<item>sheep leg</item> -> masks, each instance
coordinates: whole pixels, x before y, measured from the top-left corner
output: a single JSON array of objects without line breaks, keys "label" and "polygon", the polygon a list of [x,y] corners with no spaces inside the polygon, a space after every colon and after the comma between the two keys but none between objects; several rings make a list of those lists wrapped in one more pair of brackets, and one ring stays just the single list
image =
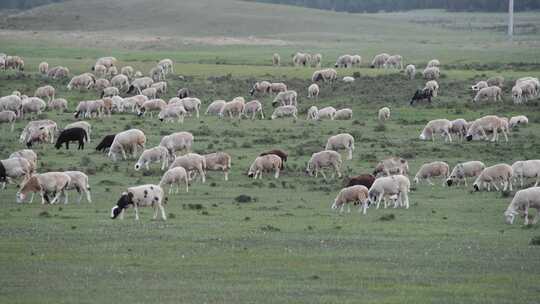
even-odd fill
[{"label": "sheep leg", "polygon": [[189,183],[188,178],[185,178],[186,193],[190,192],[189,191]]},{"label": "sheep leg", "polygon": [[351,211],[350,207],[350,203],[347,203],[348,211],[346,212],[350,213]]},{"label": "sheep leg", "polygon": [[90,203],[92,202],[91,195],[91,194],[88,188],[85,190],[84,191],[86,194],[87,202]]},{"label": "sheep leg", "polygon": [[30,201],[28,202],[31,203],[32,203],[34,198],[35,192],[32,192]]},{"label": "sheep leg", "polygon": [[352,160],[352,151],[353,153],[352,149],[353,148],[348,148],[348,160]]},{"label": "sheep leg", "polygon": [[278,166],[275,171],[275,179],[278,179],[279,178],[280,170]]},{"label": "sheep leg", "polygon": [[[55,204],[58,200],[59,199],[61,194],[62,194],[62,192],[58,192],[50,203],[51,204]],[[67,203],[66,201],[65,204]]]},{"label": "sheep leg", "polygon": [[359,209],[359,212],[362,211],[362,214],[365,215],[366,215],[368,204],[367,206],[367,202],[364,202]]},{"label": "sheep leg", "polygon": [[[320,171],[320,172],[326,182],[327,179],[326,176],[323,170]],[[316,172],[317,174],[317,171]]]},{"label": "sheep leg", "polygon": [[198,169],[200,176],[201,174],[202,183],[205,183],[206,179],[204,170],[201,168],[203,167],[199,168],[199,171]]},{"label": "sheep leg", "polygon": [[134,204],[135,218],[135,220],[139,220],[139,216],[137,204]]},{"label": "sheep leg", "polygon": [[529,223],[528,211],[529,207],[527,206],[525,206],[524,215],[524,225],[528,225]]},{"label": "sheep leg", "polygon": [[224,180],[227,181],[228,181],[228,170],[224,171]]},{"label": "sheep leg", "polygon": [[498,141],[498,134],[497,130],[499,129],[495,128],[493,129],[493,133],[494,133],[492,138],[491,141],[492,142]]},{"label": "sheep leg", "polygon": [[430,179],[430,177],[427,177],[426,180],[432,187],[434,184]]},{"label": "sheep leg", "polygon": [[159,210],[160,208],[162,219],[165,220],[167,219],[164,208],[160,203],[158,206]]},{"label": "sheep leg", "polygon": [[[537,177],[534,187],[537,187],[539,182],[540,182],[540,174],[537,174]],[[522,176],[521,183],[522,188],[523,186],[523,178]]]},{"label": "sheep leg", "polygon": [[503,128],[502,132],[505,138],[505,142],[508,142],[508,138],[507,133]]},{"label": "sheep leg", "polygon": [[[489,186],[490,184],[493,185],[497,192],[498,190],[499,192],[499,189],[496,184],[492,181],[493,182],[489,182],[491,183],[487,185]],[[490,191],[489,187],[488,190],[489,191]]]}]

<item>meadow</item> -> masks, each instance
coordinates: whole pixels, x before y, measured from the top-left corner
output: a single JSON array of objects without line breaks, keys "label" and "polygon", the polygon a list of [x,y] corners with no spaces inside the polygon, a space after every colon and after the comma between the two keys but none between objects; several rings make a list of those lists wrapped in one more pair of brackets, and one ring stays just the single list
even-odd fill
[{"label": "meadow", "polygon": [[[72,111],[79,101],[98,98],[96,92],[67,91],[67,81],[51,81],[36,73],[40,61],[68,66],[73,75],[88,71],[97,57],[110,54],[119,58],[120,66],[131,65],[145,73],[161,58],[169,57],[175,60],[175,74],[168,79],[170,89],[164,99],[173,97],[177,88],[188,87],[203,103],[203,112],[212,100],[247,96],[252,84],[258,80],[282,81],[299,93],[299,120],[226,120],[205,116],[187,118],[183,125],[166,123],[126,113],[89,121],[93,126],[92,141],[84,151],[56,149],[50,144],[36,147],[39,158],[39,172],[79,169],[89,174],[94,203],[75,203],[75,193],[71,193],[69,205],[16,204],[16,186],[10,185],[0,195],[0,302],[7,303],[408,303],[537,303],[539,294],[540,250],[532,240],[540,235],[538,225],[505,225],[503,214],[514,193],[473,192],[471,187],[442,187],[442,179],[433,186],[425,184],[413,185],[410,209],[369,209],[366,217],[355,211],[341,214],[329,209],[344,180],[316,178],[305,175],[305,166],[312,153],[322,150],[329,136],[346,131],[355,137],[356,147],[352,160],[343,162],[344,176],[371,172],[379,160],[396,154],[409,160],[412,176],[424,162],[443,160],[452,166],[461,161],[480,160],[489,165],[537,158],[540,147],[540,120],[539,99],[520,106],[512,104],[510,90],[514,80],[523,76],[539,76],[537,49],[538,33],[522,35],[513,43],[507,42],[501,33],[487,30],[468,32],[457,29],[438,27],[427,28],[425,37],[437,37],[438,43],[417,44],[384,30],[376,40],[363,44],[358,37],[350,41],[324,44],[325,34],[319,27],[312,31],[316,42],[306,43],[311,35],[265,33],[259,28],[250,29],[266,38],[292,41],[283,46],[253,45],[160,44],[150,49],[129,49],[130,42],[89,47],[77,39],[56,43],[40,38],[56,36],[55,29],[44,27],[33,40],[28,30],[19,37],[6,30],[0,32],[0,51],[23,56],[27,67],[23,73],[0,71],[0,97],[17,90],[30,96],[39,85],[53,84],[59,97],[68,99],[71,111],[64,113],[44,112],[39,118],[55,120],[61,127],[73,121]],[[103,136],[131,128],[144,130],[149,148],[158,144],[162,136],[178,131],[189,131],[195,135],[195,153],[228,152],[233,158],[230,180],[225,182],[221,173],[210,172],[206,183],[194,182],[188,192],[169,196],[166,206],[168,221],[152,221],[152,209],[141,209],[141,220],[136,222],[130,209],[124,221],[110,219],[110,210],[126,187],[147,183],[158,183],[162,173],[155,164],[149,172],[134,172],[135,159],[113,163],[94,148]],[[472,120],[487,114],[510,116],[527,114],[530,124],[512,131],[509,142],[422,142],[417,137],[428,120],[440,118]],[[421,77],[409,82],[403,73],[367,69],[368,58],[385,47],[403,53],[407,63],[412,62],[420,68],[433,56],[443,60],[440,96],[430,105],[408,106],[411,95],[426,82]],[[289,65],[289,55],[300,48],[323,52],[325,66],[331,65],[338,54],[360,49],[365,67],[338,71],[339,76],[355,75],[355,83],[324,84],[318,101],[305,98],[314,68],[295,68]],[[419,32],[422,26],[409,20],[427,18],[422,12],[366,16],[246,3],[246,8],[266,8],[292,14],[334,18],[338,28],[357,21],[373,29],[395,21]],[[262,151],[280,147],[291,155],[278,181],[265,174],[263,181],[249,179],[245,174],[254,158]],[[471,84],[498,74],[505,76],[504,103],[472,103]],[[310,105],[353,108],[353,120],[309,122],[304,119]],[[15,133],[0,125],[0,160],[24,146],[16,141],[27,121],[17,121]],[[389,105],[393,116],[383,128],[376,119],[378,108]],[[269,67],[270,54],[278,50],[287,66]],[[256,96],[264,105],[266,117],[272,113],[271,96]],[[437,13],[440,18],[473,18],[466,14]],[[35,14],[57,8],[54,4],[28,13]],[[474,43],[480,37],[488,49]],[[266,21],[260,14],[252,18]]]}]

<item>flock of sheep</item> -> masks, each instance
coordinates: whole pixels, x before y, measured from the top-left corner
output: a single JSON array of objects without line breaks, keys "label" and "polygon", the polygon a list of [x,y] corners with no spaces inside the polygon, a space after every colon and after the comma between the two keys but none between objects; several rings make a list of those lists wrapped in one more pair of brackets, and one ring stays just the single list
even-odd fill
[{"label": "flock of sheep", "polygon": [[[185,117],[199,117],[202,104],[201,100],[192,96],[189,88],[182,88],[167,102],[161,98],[168,90],[166,77],[174,72],[172,59],[162,59],[146,76],[127,65],[118,70],[118,60],[112,56],[98,59],[89,72],[72,77],[67,86],[67,90],[96,91],[100,99],[79,101],[74,113],[75,119],[91,119],[129,111],[141,117],[157,115],[160,121],[183,123]],[[195,137],[190,132],[177,132],[164,136],[157,147],[146,148],[146,135],[138,128],[104,136],[96,150],[104,151],[111,160],[138,158],[134,166],[135,171],[149,168],[152,163],[159,163],[164,173],[159,183],[130,187],[125,191],[111,211],[111,218],[123,217],[125,208],[133,207],[138,220],[138,207],[153,206],[155,219],[161,211],[161,218],[166,219],[163,203],[165,198],[164,188],[169,187],[169,195],[182,186],[189,192],[189,181],[199,178],[204,184],[207,171],[222,171],[226,182],[231,168],[231,156],[223,151],[202,155],[191,152]],[[61,128],[52,120],[30,120],[18,139],[27,149],[16,151],[6,159],[0,161],[0,180],[3,189],[12,180],[22,178],[21,186],[17,194],[17,201],[22,202],[31,193],[39,193],[43,203],[55,203],[63,197],[66,204],[68,200],[67,191],[74,190],[91,202],[89,177],[80,171],[36,173],[38,156],[31,148],[37,144],[55,143],[57,150],[73,141],[79,141],[79,149],[84,149],[84,142],[90,142],[92,129],[89,121],[77,121]],[[536,188],[540,178],[540,160],[525,160],[509,165],[501,163],[487,168],[480,160],[456,164],[452,171],[447,163],[439,161],[423,164],[414,177],[414,182],[419,183],[424,180],[433,185],[431,178],[442,178],[447,186],[467,184],[467,178],[475,178],[473,186],[477,192],[483,189],[510,190],[518,181],[523,188],[525,178],[536,178],[535,187],[518,191],[505,213],[507,223],[512,223],[519,212],[525,213],[525,224],[529,208],[540,209],[540,188]],[[411,183],[408,177],[409,169],[407,160],[397,157],[381,160],[372,173],[349,178],[347,186],[338,193],[331,208],[342,208],[355,204],[365,214],[370,204],[409,208],[410,204],[408,196]],[[490,139],[496,142],[501,132],[507,141],[511,128],[528,123],[527,117],[522,115],[509,118],[487,115],[474,121],[438,119],[427,122],[419,137],[423,140],[435,140],[436,135],[441,135],[449,142],[454,138],[473,140]],[[68,111],[68,101],[58,98],[54,86],[47,85],[36,89],[33,97],[26,96],[17,91],[0,98],[0,123],[9,123],[13,132],[15,122],[20,119],[31,119],[46,110]],[[307,164],[306,173],[317,178],[319,174],[326,180],[325,170],[331,169],[334,175],[341,177],[342,158],[340,152],[345,149],[348,161],[354,157],[355,141],[351,134],[343,133],[329,137],[323,151],[312,154]],[[272,119],[291,117],[298,119],[298,93],[280,82],[258,81],[249,92],[251,96],[274,95]],[[258,99],[247,102],[242,96],[229,101],[217,100],[208,105],[205,115],[214,115],[224,119],[243,118],[264,119],[263,105]],[[277,179],[289,155],[283,150],[275,149],[259,154],[248,169],[248,176],[260,180],[265,172],[272,171]],[[428,63],[422,74],[427,81],[423,89],[417,91],[411,102],[438,97],[440,70],[440,62],[435,59]],[[474,101],[501,100],[504,78],[495,77],[471,86],[476,93]],[[517,80],[511,91],[515,104],[538,97],[540,90],[538,78],[526,77]],[[352,108],[312,107],[307,110],[307,120],[335,120],[352,119]],[[337,81],[339,75],[333,67],[314,71],[307,93],[308,98],[318,98],[323,84]],[[371,63],[371,68],[403,69],[403,56],[383,53],[375,56]],[[292,64],[299,66],[322,67],[322,54],[295,53]],[[37,70],[51,80],[69,77],[69,69],[61,66],[50,68],[46,62],[41,62]],[[0,54],[0,68],[24,71],[24,62],[21,57]],[[358,55],[342,55],[337,60],[334,68],[349,68],[361,66],[362,57]],[[381,124],[390,119],[390,107],[382,107],[377,114]],[[410,80],[416,77],[416,66],[407,65],[404,72]],[[279,53],[272,56],[272,65],[281,65]],[[345,77],[343,82],[353,82],[355,78]]]}]

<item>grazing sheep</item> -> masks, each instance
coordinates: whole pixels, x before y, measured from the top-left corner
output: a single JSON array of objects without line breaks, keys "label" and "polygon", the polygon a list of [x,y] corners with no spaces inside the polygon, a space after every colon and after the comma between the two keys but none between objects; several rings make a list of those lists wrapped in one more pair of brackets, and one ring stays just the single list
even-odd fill
[{"label": "grazing sheep", "polygon": [[389,57],[383,65],[384,68],[387,69],[389,68],[402,70],[403,68],[403,59],[401,55],[393,55]]},{"label": "grazing sheep", "polygon": [[512,191],[512,180],[513,171],[512,167],[506,164],[498,164],[493,166],[485,168],[478,176],[473,185],[474,190],[479,192],[482,188],[487,187],[487,191],[491,191],[491,187],[492,185],[498,192],[499,190],[495,182],[499,182],[501,186],[503,191],[505,191],[509,188],[510,191]]},{"label": "grazing sheep", "polygon": [[494,86],[489,86],[491,87],[484,88],[477,92],[476,96],[474,97],[473,101],[476,102],[487,100],[495,102],[498,101],[502,101],[502,92],[501,88]]},{"label": "grazing sheep", "polygon": [[368,189],[364,186],[360,185],[357,185],[345,188],[344,188],[339,192],[332,205],[330,209],[337,209],[341,207],[340,212],[344,212],[344,206],[347,205],[348,207],[348,212],[350,213],[350,203],[355,205],[359,205],[359,212],[361,211],[365,215],[367,211],[369,201],[368,198]]},{"label": "grazing sheep", "polygon": [[43,75],[46,75],[48,71],[49,67],[49,64],[46,62],[41,62],[38,67],[39,72]]},{"label": "grazing sheep", "polygon": [[240,97],[236,97],[232,101],[226,102],[224,106],[223,106],[219,115],[220,118],[228,117],[232,120],[236,114],[240,120],[242,115],[244,111],[245,106],[245,102],[244,98]]},{"label": "grazing sheep", "polygon": [[347,54],[339,57],[338,58],[334,66],[336,68],[351,68],[353,65],[353,59],[351,55]]},{"label": "grazing sheep", "polygon": [[138,95],[130,97],[124,99],[124,109],[131,107],[131,112],[135,112],[144,105],[143,104],[149,99],[146,96],[142,95]]},{"label": "grazing sheep", "polygon": [[440,72],[439,68],[434,66],[435,67],[428,67],[422,72],[424,79],[429,80],[436,80],[440,78]]},{"label": "grazing sheep", "polygon": [[[175,101],[177,102],[181,102],[181,103],[189,115],[192,115],[194,112],[198,119],[201,105],[202,103],[200,99],[193,97],[187,97],[182,99],[179,101]],[[169,105],[175,102],[170,102],[176,98],[174,98],[169,101]],[[238,99],[236,97],[233,101]],[[242,100],[243,102],[243,97]]]},{"label": "grazing sheep", "polygon": [[355,81],[354,77],[348,76],[344,76],[346,77],[343,77],[342,81],[345,83],[353,83]]},{"label": "grazing sheep", "polygon": [[356,176],[348,177],[345,179],[345,183],[346,187],[350,187],[356,185],[362,185],[369,189],[377,178],[374,175],[370,174],[363,174]]},{"label": "grazing sheep", "polygon": [[521,211],[523,211],[524,225],[526,226],[530,224],[529,215],[529,209],[532,208],[537,210],[536,215],[531,223],[535,225],[540,217],[540,187],[533,187],[517,191],[512,201],[505,211],[504,213],[505,219],[506,224],[513,224],[516,216]]},{"label": "grazing sheep", "polygon": [[127,188],[127,192],[122,193],[122,194],[116,205],[111,210],[111,218],[116,219],[120,214],[120,219],[123,219],[125,210],[131,205],[135,211],[135,220],[139,220],[138,207],[145,207],[152,206],[154,209],[154,214],[153,219],[156,219],[158,214],[158,210],[161,210],[161,219],[166,220],[166,214],[163,206],[164,192],[161,186],[149,184],[140,186]]},{"label": "grazing sheep", "polygon": [[101,78],[106,76],[107,72],[107,67],[105,66],[100,64],[96,64],[93,68],[93,72],[96,73],[94,74]]},{"label": "grazing sheep", "polygon": [[[22,203],[30,191],[31,193],[39,192],[42,199],[42,205],[46,202],[50,204],[56,203],[61,196],[66,197],[66,191],[72,179],[66,174],[62,172],[47,172],[49,173],[37,174],[32,176],[25,181],[17,193],[17,202]],[[49,194],[54,195],[53,201],[49,199]],[[67,198],[64,202],[67,203]]]},{"label": "grazing sheep", "polygon": [[452,127],[449,129],[451,134],[456,137],[460,139],[458,140],[462,143],[463,137],[464,139],[467,133],[467,127],[468,123],[466,120],[462,119],[458,119],[451,121]]},{"label": "grazing sheep", "polygon": [[36,97],[42,98],[47,97],[49,102],[50,101],[55,97],[55,88],[49,85],[45,85],[47,86],[44,86],[37,88],[34,94],[35,98]]},{"label": "grazing sheep", "polygon": [[7,70],[9,68],[14,69],[20,71],[24,71],[24,61],[21,57],[17,56],[7,56],[4,63],[5,67],[3,67]]},{"label": "grazing sheep", "polygon": [[181,156],[177,156],[174,160],[174,162],[170,165],[169,169],[177,167],[183,167],[188,173],[188,177],[191,171],[196,171],[201,177],[203,184],[206,180],[206,176],[204,171],[206,168],[206,162],[205,157],[195,153],[188,153]]},{"label": "grazing sheep", "polygon": [[166,147],[169,152],[170,156],[174,156],[175,152],[180,151],[184,151],[188,152],[191,151],[192,143],[193,145],[194,137],[192,133],[186,132],[177,132],[163,137],[160,142],[160,146]]},{"label": "grazing sheep", "polygon": [[69,69],[65,67],[60,66],[56,66],[48,70],[47,75],[48,79],[49,78],[55,79],[53,80],[67,78],[69,75]]},{"label": "grazing sheep", "polygon": [[261,156],[272,154],[276,155],[280,157],[282,161],[282,165],[280,169],[282,170],[284,169],[284,165],[288,158],[288,154],[284,151],[280,149],[274,149],[272,150],[266,151],[258,155]]},{"label": "grazing sheep", "polygon": [[429,80],[431,81],[426,82],[425,86],[423,90],[429,90],[432,94],[433,97],[437,97],[438,95],[439,86],[437,82],[438,81],[433,80]]},{"label": "grazing sheep", "polygon": [[107,70],[106,77],[110,79],[112,79],[112,77],[119,75],[117,68],[114,66],[111,67]]},{"label": "grazing sheep", "polygon": [[314,72],[312,76],[312,82],[316,82],[320,81],[325,82],[329,82],[334,83],[337,79],[337,71],[334,69],[329,68],[327,69],[319,70]]},{"label": "grazing sheep", "polygon": [[377,55],[373,58],[373,59],[371,63],[371,68],[383,68],[384,66],[384,65],[390,56],[390,55],[386,53],[382,53]]},{"label": "grazing sheep", "polygon": [[144,166],[146,170],[150,170],[149,165],[152,163],[162,163],[161,170],[165,170],[169,165],[169,154],[168,149],[162,146],[159,146],[144,150],[143,152],[134,166],[135,171],[139,171]]},{"label": "grazing sheep", "polygon": [[104,104],[102,100],[91,100],[89,101],[81,101],[76,108],[76,110],[74,114],[73,114],[75,118],[90,118],[94,117],[94,113],[96,118],[97,117],[102,117],[104,109]]},{"label": "grazing sheep", "polygon": [[330,106],[328,107],[326,107],[319,110],[317,115],[319,120],[327,119],[334,120],[337,110],[334,108]]},{"label": "grazing sheep", "polygon": [[427,123],[419,137],[420,140],[431,140],[435,143],[435,135],[439,134],[443,136],[446,142],[452,142],[452,138],[450,132],[451,127],[452,129],[452,122],[447,119],[436,119],[430,121]]},{"label": "grazing sheep", "polygon": [[181,99],[183,99],[191,96],[191,93],[189,89],[187,88],[182,88],[178,90],[176,96]]},{"label": "grazing sheep", "polygon": [[416,67],[414,65],[410,64],[408,65],[407,65],[405,69],[405,73],[407,76],[409,80],[413,80],[415,78],[416,74]]},{"label": "grazing sheep", "polygon": [[500,76],[495,76],[490,78],[486,81],[488,85],[489,86],[496,86],[502,88],[504,85],[504,77]]},{"label": "grazing sheep", "polygon": [[427,102],[431,104],[431,100],[433,96],[433,92],[431,90],[419,89],[415,91],[415,93],[411,99],[410,103],[411,107],[416,101],[422,101],[426,99],[429,101]]},{"label": "grazing sheep", "polygon": [[167,83],[162,81],[163,82],[158,82],[151,85],[151,89],[152,88],[156,89],[156,96],[160,96],[166,94],[167,92],[167,87],[168,89]]},{"label": "grazing sheep", "polygon": [[394,200],[394,208],[396,208],[400,205],[408,209],[409,207],[408,192],[410,192],[410,181],[406,176],[402,175],[396,175],[390,176],[377,178],[369,190],[368,195],[371,204],[376,204],[376,208],[379,209],[381,201],[384,199],[384,208],[387,208],[387,198],[390,198]]},{"label": "grazing sheep", "polygon": [[65,126],[64,129],[65,130],[73,128],[81,128],[85,130],[87,136],[88,142],[91,142],[90,138],[91,132],[91,124],[85,121],[78,121],[73,123],[72,123]]},{"label": "grazing sheep", "polygon": [[264,171],[268,171],[275,170],[274,178],[277,179],[279,178],[280,168],[282,168],[282,161],[280,157],[274,154],[267,154],[269,155],[259,156],[253,161],[248,171],[248,177],[256,179],[258,176],[261,180]]},{"label": "grazing sheep", "polygon": [[27,138],[25,142],[27,148],[31,148],[33,144],[44,144],[48,142],[50,137],[49,132],[45,129],[39,129],[35,130],[32,130]]},{"label": "grazing sheep", "polygon": [[113,87],[108,87],[104,89],[103,90],[100,97],[101,98],[109,97],[118,96],[120,93],[118,89],[119,88]]},{"label": "grazing sheep", "polygon": [[226,101],[222,100],[215,100],[209,105],[205,113],[205,115],[211,115],[218,116],[222,110],[226,103]]},{"label": "grazing sheep", "polygon": [[287,85],[281,82],[277,83],[271,83],[270,90],[270,92],[274,94],[287,91],[288,90]]},{"label": "grazing sheep", "polygon": [[318,111],[319,111],[317,107],[316,106],[312,106],[308,109],[307,113],[307,117],[306,120],[319,120]]},{"label": "grazing sheep", "polygon": [[494,115],[488,115],[474,121],[469,128],[467,132],[466,137],[467,141],[471,141],[475,135],[480,135],[484,140],[489,140],[486,134],[486,131],[490,131],[493,132],[492,142],[498,141],[499,136],[498,131],[500,130],[503,134],[505,138],[506,142],[508,142],[507,130],[505,127],[505,122],[498,117]]},{"label": "grazing sheep", "polygon": [[275,53],[274,53],[272,57],[272,65],[275,66],[280,66],[280,63],[281,59],[279,54]]},{"label": "grazing sheep", "polygon": [[[449,166],[446,162],[438,161],[427,163],[422,165],[415,176],[414,181],[415,183],[419,183],[422,180],[426,180],[430,185],[434,185],[429,178],[434,177],[443,177],[444,180],[448,179],[449,173]],[[443,180],[443,186],[445,183]]]},{"label": "grazing sheep", "polygon": [[409,171],[408,161],[402,158],[398,157],[393,157],[382,160],[378,163],[374,170],[373,174],[374,176],[385,175],[387,176],[399,174],[403,175],[407,175]]},{"label": "grazing sheep", "polygon": [[110,147],[108,157],[115,161],[117,160],[117,155],[121,154],[124,160],[127,160],[126,151],[132,151],[133,159],[137,154],[137,148],[140,147],[144,150],[146,142],[146,137],[142,131],[137,129],[131,129],[119,133],[115,135],[113,142]]},{"label": "grazing sheep", "polygon": [[33,131],[43,130],[47,132],[47,136],[50,140],[50,144],[54,142],[54,136],[58,128],[56,122],[49,120],[39,120],[37,121],[32,121],[27,124],[21,133],[19,140],[20,143],[25,143],[28,139]]},{"label": "grazing sheep", "polygon": [[12,132],[14,131],[14,127],[17,117],[16,113],[12,111],[0,111],[0,124],[3,123],[7,123],[11,125],[10,130]]},{"label": "grazing sheep", "polygon": [[519,178],[522,188],[524,185],[524,178],[536,178],[534,187],[537,187],[540,181],[540,160],[527,160],[523,161],[516,161],[512,166],[513,174],[513,178],[516,183]]},{"label": "grazing sheep", "polygon": [[17,117],[20,117],[22,113],[22,100],[20,96],[14,95],[7,95],[9,96],[0,97],[0,111],[12,111],[16,113]]},{"label": "grazing sheep", "polygon": [[355,67],[359,68],[361,65],[362,61],[362,57],[359,55],[352,55],[352,66]]},{"label": "grazing sheep", "polygon": [[455,166],[446,181],[447,186],[452,186],[455,181],[459,187],[459,183],[463,181],[466,187],[467,185],[467,177],[477,177],[485,168],[484,162],[476,161],[468,161],[470,162],[459,163]]},{"label": "grazing sheep", "polygon": [[112,134],[110,135],[106,135],[102,140],[96,147],[96,151],[100,151],[104,153],[108,153],[107,152],[110,148],[113,142],[116,135],[117,134]]},{"label": "grazing sheep", "polygon": [[94,86],[95,82],[95,80],[88,74],[80,74],[82,75],[75,76],[72,78],[67,86],[67,89],[70,90],[75,89],[79,89],[80,92],[84,89],[88,91],[89,90]]},{"label": "grazing sheep", "polygon": [[26,114],[29,114],[34,113],[38,115],[39,115],[44,111],[46,107],[46,103],[40,98],[36,97],[28,97],[30,98],[26,98],[22,99],[22,113],[21,117],[24,118]]},{"label": "grazing sheep", "polygon": [[325,150],[330,150],[339,151],[339,149],[346,149],[348,152],[348,160],[352,160],[352,155],[355,148],[354,144],[354,140],[353,136],[347,133],[344,133],[333,136],[331,136],[327,141],[325,148]]},{"label": "grazing sheep", "polygon": [[271,89],[272,83],[271,83],[267,81],[262,81],[260,82],[256,82],[250,90],[249,92],[251,96],[255,95],[256,93],[262,95],[269,93]]},{"label": "grazing sheep", "polygon": [[224,152],[217,152],[204,155],[206,166],[206,171],[222,171],[224,174],[224,181],[228,181],[229,170],[231,169],[231,156]]},{"label": "grazing sheep", "polygon": [[296,121],[297,117],[297,109],[295,106],[291,105],[288,105],[284,106],[280,106],[276,108],[271,116],[272,121],[273,120],[277,118],[290,117],[292,116]]},{"label": "grazing sheep", "polygon": [[174,122],[175,119],[177,119],[177,122],[183,124],[184,120],[184,118],[187,114],[187,112],[183,106],[182,104],[171,104],[173,105],[168,105],[159,112],[158,119],[161,121],[170,122]]},{"label": "grazing sheep", "polygon": [[337,120],[348,120],[352,119],[352,115],[353,115],[352,109],[348,108],[344,108],[344,109],[337,110],[335,113],[334,119]]},{"label": "grazing sheep", "polygon": [[277,95],[272,102],[272,106],[274,107],[279,106],[284,106],[289,105],[296,106],[298,105],[297,98],[297,92],[293,90],[289,90],[287,91],[278,93]]},{"label": "grazing sheep", "polygon": [[528,100],[533,98],[537,96],[539,92],[540,88],[540,81],[535,78],[524,78],[517,80],[515,85],[512,89],[512,96],[515,104],[521,104],[524,98],[526,103]]},{"label": "grazing sheep", "polygon": [[186,193],[189,192],[189,178],[186,170],[182,167],[177,167],[170,169],[164,173],[160,181],[159,186],[164,187],[169,185],[168,195],[172,194],[173,190],[173,185],[176,185],[176,194],[178,194],[181,183],[184,183],[186,188]]},{"label": "grazing sheep", "polygon": [[120,74],[124,75],[130,79],[133,77],[134,73],[134,68],[130,66],[125,66],[121,68]]},{"label": "grazing sheep", "polygon": [[427,65],[428,68],[433,67],[437,67],[438,69],[441,65],[440,61],[437,59],[433,59],[429,61]]},{"label": "grazing sheep", "polygon": [[528,119],[527,117],[523,115],[520,115],[518,116],[511,117],[510,121],[509,119],[509,128],[513,128],[519,126],[519,125],[528,124]]},{"label": "grazing sheep", "polygon": [[328,180],[322,169],[330,167],[334,169],[334,173],[332,174],[332,178],[334,178],[336,173],[339,178],[341,178],[341,174],[340,170],[342,163],[341,155],[335,151],[331,151],[326,150],[312,154],[311,158],[308,162],[306,169],[306,173],[312,176],[318,177],[319,171],[325,180]]},{"label": "grazing sheep", "polygon": [[154,82],[153,78],[147,77],[140,77],[142,78],[137,78],[132,81],[127,92],[128,94],[131,93],[136,92],[141,95],[142,90],[143,90],[151,86]]},{"label": "grazing sheep", "polygon": [[262,104],[257,100],[253,100],[247,103],[246,102],[242,115],[248,118],[250,114],[253,121],[256,117],[257,113],[260,113],[261,119],[264,119],[264,116]]},{"label": "grazing sheep", "polygon": [[34,170],[34,165],[26,159],[21,157],[10,157],[9,159],[5,159],[0,161],[5,171],[5,174],[0,181],[2,184],[1,190],[5,189],[7,183],[12,183],[13,179],[17,179],[23,177],[25,181],[28,179]]},{"label": "grazing sheep", "polygon": [[94,85],[94,89],[99,93],[101,94],[105,88],[111,87],[111,84],[109,80],[103,78],[101,79],[97,79]]},{"label": "grazing sheep", "polygon": [[118,90],[123,92],[127,90],[129,90],[130,86],[129,80],[128,76],[127,76],[123,74],[119,74],[111,78],[110,82],[111,86],[118,88]]},{"label": "grazing sheep", "polygon": [[[77,202],[80,203],[84,194],[86,194],[86,198],[88,203],[92,203],[90,189],[89,180],[88,176],[84,173],[79,171],[66,171],[62,173],[64,173],[70,177],[70,181],[67,188],[64,190],[75,190],[79,193],[79,197]],[[67,192],[65,198],[65,205],[68,200]]]},{"label": "grazing sheep", "polygon": [[521,87],[517,85],[513,87],[511,92],[512,94],[513,102],[516,104],[521,104],[523,99],[523,91]]},{"label": "grazing sheep", "polygon": [[314,98],[314,96],[317,100],[320,92],[320,88],[315,82],[308,87],[308,98]]},{"label": "grazing sheep", "polygon": [[30,169],[32,173],[37,167],[37,163],[38,159],[37,155],[33,150],[29,149],[22,149],[24,150],[19,150],[10,154],[9,158],[23,158],[27,160],[30,164]]},{"label": "grazing sheep", "polygon": [[165,59],[163,59],[158,62],[158,66],[160,66],[164,71],[166,75],[170,73],[174,73],[174,64],[172,60],[167,58]]},{"label": "grazing sheep", "polygon": [[56,143],[55,146],[56,149],[60,149],[61,145],[65,143],[66,149],[66,150],[69,149],[69,142],[72,141],[78,141],[79,145],[77,150],[81,150],[84,149],[84,142],[89,140],[88,139],[87,134],[84,128],[75,127],[63,130],[59,135]]},{"label": "grazing sheep", "polygon": [[151,78],[154,82],[165,80],[165,76],[166,74],[164,69],[160,66],[155,66],[150,70],[149,74]]},{"label": "grazing sheep", "polygon": [[485,81],[480,81],[475,84],[476,85],[471,86],[472,91],[477,92],[481,90],[482,89],[489,87],[488,83]]},{"label": "grazing sheep", "polygon": [[382,107],[384,108],[379,109],[378,114],[378,119],[381,124],[384,124],[390,117],[391,113],[389,108],[387,107]]},{"label": "grazing sheep", "polygon": [[147,99],[156,99],[157,95],[157,89],[152,87],[148,88],[147,88],[141,91],[141,94],[147,97],[149,98]]},{"label": "grazing sheep", "polygon": [[167,103],[164,100],[160,99],[152,99],[143,103],[143,104],[138,110],[137,115],[140,116],[144,116],[147,112],[150,113],[150,116],[153,117],[153,112],[160,112],[167,107]]},{"label": "grazing sheep", "polygon": [[293,64],[295,67],[302,66],[307,66],[309,61],[309,57],[308,54],[297,52],[293,57]]}]

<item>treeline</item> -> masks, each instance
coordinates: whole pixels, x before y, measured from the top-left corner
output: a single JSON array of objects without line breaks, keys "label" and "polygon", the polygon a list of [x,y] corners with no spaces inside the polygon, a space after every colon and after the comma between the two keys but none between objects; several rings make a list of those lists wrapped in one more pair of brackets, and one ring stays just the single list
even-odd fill
[{"label": "treeline", "polygon": [[[450,11],[471,11],[500,12],[508,10],[508,0],[246,0],[249,1],[293,5],[327,10],[340,11],[344,11],[353,13],[370,12],[381,12],[404,11],[418,9],[444,9]],[[515,11],[540,10],[540,0],[515,0],[514,7]]]},{"label": "treeline", "polygon": [[64,0],[0,0],[0,9],[18,9],[22,10],[31,8],[37,6],[44,5],[57,2],[61,2]]}]

